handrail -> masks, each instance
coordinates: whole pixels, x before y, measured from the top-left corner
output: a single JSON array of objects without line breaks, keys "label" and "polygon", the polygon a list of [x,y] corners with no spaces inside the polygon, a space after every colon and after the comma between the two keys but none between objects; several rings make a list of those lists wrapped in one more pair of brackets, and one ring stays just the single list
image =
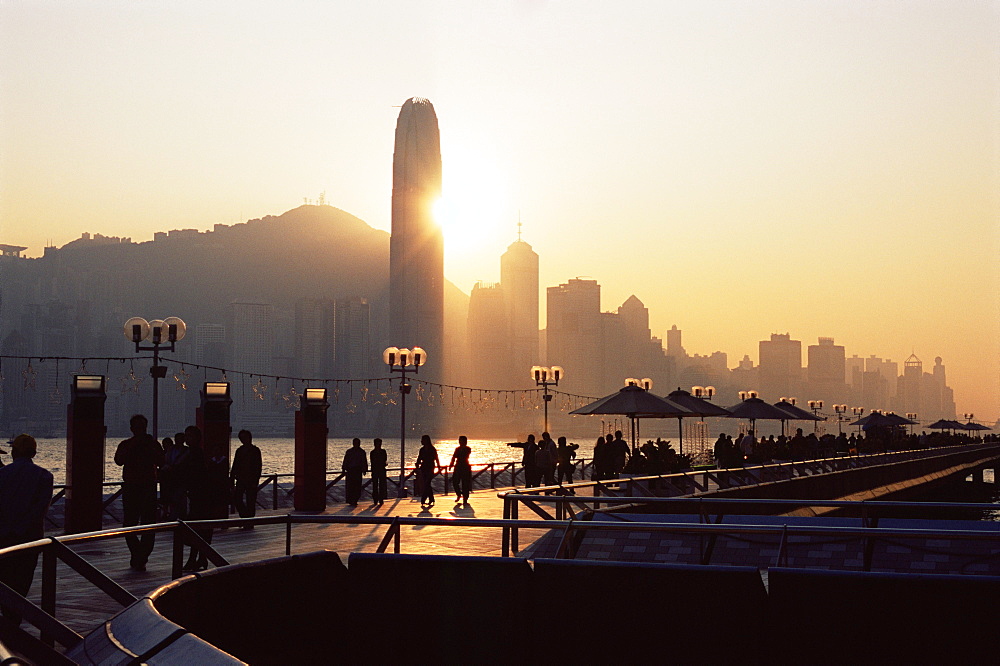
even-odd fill
[{"label": "handrail", "polygon": [[[70,647],[82,638],[55,618],[56,580],[55,558],[60,559],[84,574],[83,578],[126,606],[134,597],[68,548],[69,545],[118,538],[137,533],[173,531],[174,537],[174,563],[178,563],[177,550],[187,538],[195,547],[204,549],[214,565],[224,565],[229,563],[198,536],[196,530],[251,525],[285,525],[287,533],[286,554],[290,554],[291,525],[312,524],[343,524],[386,525],[388,529],[378,548],[383,553],[393,541],[393,552],[399,552],[402,526],[435,526],[453,528],[501,528],[503,532],[501,554],[506,558],[517,552],[517,531],[523,529],[563,529],[559,552],[562,557],[572,557],[576,552],[570,540],[579,532],[588,530],[643,531],[698,535],[702,537],[777,535],[784,544],[791,536],[824,536],[842,539],[858,538],[870,543],[879,538],[942,538],[971,541],[995,541],[1000,538],[1000,524],[996,530],[953,530],[874,527],[865,522],[859,527],[808,525],[783,523],[771,525],[700,523],[677,523],[599,520],[592,511],[584,520],[516,519],[516,502],[505,503],[504,518],[499,519],[404,516],[320,515],[285,515],[160,523],[47,538],[0,549],[0,559],[24,552],[40,550],[48,563],[43,568],[42,593],[43,607],[39,608],[6,586],[0,586],[0,600],[21,610],[27,621],[40,629],[44,637]],[[723,505],[821,503],[826,506],[860,504],[840,501],[752,500],[704,498],[686,499],[654,498],[600,498],[603,503],[631,500],[680,502]],[[532,501],[561,503],[594,501],[598,498],[531,495]],[[996,505],[934,503],[927,506],[946,506],[954,508],[996,509]],[[907,506],[906,502],[860,502],[870,507]],[[172,573],[175,578],[183,575],[175,567]],[[505,493],[505,498],[515,499],[516,493]]]}]

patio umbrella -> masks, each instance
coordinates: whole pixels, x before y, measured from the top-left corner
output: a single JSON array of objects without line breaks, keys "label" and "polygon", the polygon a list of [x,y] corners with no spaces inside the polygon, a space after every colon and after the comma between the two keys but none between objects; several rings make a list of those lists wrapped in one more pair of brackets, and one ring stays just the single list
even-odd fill
[{"label": "patio umbrella", "polygon": [[572,415],[625,415],[631,420],[632,428],[633,452],[636,448],[636,439],[638,435],[638,419],[644,417],[657,417],[676,416],[678,412],[683,411],[680,407],[638,386],[629,385],[616,392],[568,413]]},{"label": "patio umbrella", "polygon": [[907,419],[894,413],[888,413],[874,412],[848,425],[859,425],[865,427],[891,426],[906,425],[916,425],[917,422]]},{"label": "patio umbrella", "polygon": [[963,426],[966,430],[972,431],[993,430],[988,426],[984,425],[970,421]]},{"label": "patio umbrella", "polygon": [[781,421],[782,435],[785,435],[785,420],[796,420],[819,421],[826,420],[826,417],[819,417],[813,413],[805,410],[787,401],[780,401],[772,405],[789,415]]},{"label": "patio umbrella", "polygon": [[679,388],[665,397],[668,401],[686,412],[668,415],[669,418],[677,417],[679,424],[679,454],[683,455],[683,437],[682,422],[684,417],[698,417],[702,418],[715,416],[722,417],[729,416],[729,411],[723,407],[714,404],[705,399],[693,396],[688,392]]},{"label": "patio umbrella", "polygon": [[943,419],[941,419],[925,427],[929,429],[939,429],[943,430],[950,429],[954,429],[956,422]]},{"label": "patio umbrella", "polygon": [[759,419],[768,420],[779,420],[781,421],[789,419],[789,413],[777,408],[761,399],[756,397],[751,397],[736,405],[726,408],[730,413],[731,418],[749,419],[751,425],[751,429],[755,429],[755,421]]}]

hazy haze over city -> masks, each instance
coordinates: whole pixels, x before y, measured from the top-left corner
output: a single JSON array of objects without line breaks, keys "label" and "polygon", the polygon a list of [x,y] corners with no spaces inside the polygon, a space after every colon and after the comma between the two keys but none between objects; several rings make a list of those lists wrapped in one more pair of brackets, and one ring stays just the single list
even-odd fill
[{"label": "hazy haze over city", "polygon": [[62,245],[87,232],[149,241],[155,231],[227,224],[284,212],[325,192],[325,200],[380,229],[389,230],[395,108],[414,95],[432,100],[440,123],[444,186],[445,276],[463,290],[499,278],[499,257],[524,223],[523,236],[539,254],[541,288],[589,275],[601,284],[603,310],[614,310],[633,293],[649,308],[652,332],[660,338],[676,323],[689,353],[728,352],[731,366],[775,331],[810,344],[827,335],[851,353],[903,360],[914,351],[926,364],[942,356],[959,411],[994,420],[1000,383],[1000,2],[655,2],[597,3],[39,2],[0,3],[0,243],[28,246],[27,256],[40,256],[46,244]]}]

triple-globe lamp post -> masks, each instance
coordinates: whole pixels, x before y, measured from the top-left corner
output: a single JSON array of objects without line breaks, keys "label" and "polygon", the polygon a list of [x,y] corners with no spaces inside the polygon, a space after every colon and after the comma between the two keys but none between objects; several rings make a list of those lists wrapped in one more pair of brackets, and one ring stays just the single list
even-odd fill
[{"label": "triple-globe lamp post", "polygon": [[405,448],[407,424],[406,419],[406,397],[410,392],[412,387],[407,381],[407,373],[411,372],[415,374],[419,372],[419,367],[425,364],[427,356],[426,352],[420,347],[408,348],[398,348],[393,346],[385,349],[383,353],[383,360],[389,367],[390,372],[397,372],[401,375],[399,388],[401,399],[400,456],[400,477],[397,497],[402,498],[406,497],[406,465]]},{"label": "triple-globe lamp post", "polygon": [[[157,319],[150,321],[140,317],[133,317],[124,323],[123,332],[126,339],[134,343],[136,353],[143,351],[151,351],[153,355],[153,364],[150,368],[150,374],[153,380],[153,394],[151,435],[158,440],[158,414],[159,380],[166,376],[167,367],[159,365],[159,355],[161,351],[175,352],[175,343],[183,339],[186,333],[186,323],[178,317],[168,317],[162,320]],[[142,346],[142,342],[149,339],[151,346]]]},{"label": "triple-globe lamp post", "polygon": [[548,405],[552,398],[548,390],[550,386],[557,386],[559,382],[565,375],[563,368],[559,366],[554,366],[548,367],[535,365],[531,369],[531,375],[537,386],[543,387],[544,421],[544,432],[549,432],[548,411]]}]

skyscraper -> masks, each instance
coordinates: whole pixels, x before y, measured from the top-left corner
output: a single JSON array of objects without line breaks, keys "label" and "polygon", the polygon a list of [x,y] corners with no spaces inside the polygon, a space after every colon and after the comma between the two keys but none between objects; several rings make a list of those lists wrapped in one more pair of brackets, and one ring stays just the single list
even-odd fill
[{"label": "skyscraper", "polygon": [[567,378],[559,384],[568,391],[593,396],[600,395],[602,363],[602,319],[600,309],[600,287],[596,280],[575,278],[561,285],[547,288],[547,325],[546,336],[547,348],[545,364],[564,366]]},{"label": "skyscraper", "polygon": [[539,257],[529,244],[521,240],[519,235],[518,240],[511,244],[501,258],[501,280],[506,318],[510,339],[510,365],[516,377],[527,377],[529,369],[539,361]]},{"label": "skyscraper", "polygon": [[404,103],[398,117],[393,160],[392,225],[390,244],[390,315],[391,344],[403,347],[419,346],[425,349],[430,360],[425,371],[433,377],[441,377],[443,357],[443,319],[444,315],[443,238],[439,227],[433,218],[432,209],[441,194],[442,172],[438,124],[433,105],[427,99],[411,98]]}]

